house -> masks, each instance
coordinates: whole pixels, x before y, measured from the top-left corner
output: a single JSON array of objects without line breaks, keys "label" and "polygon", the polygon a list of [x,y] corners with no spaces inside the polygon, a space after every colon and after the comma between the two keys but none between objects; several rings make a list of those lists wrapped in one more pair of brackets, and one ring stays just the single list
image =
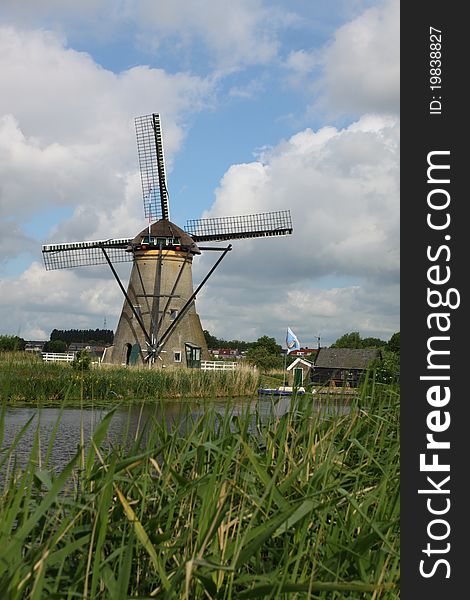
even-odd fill
[{"label": "house", "polygon": [[223,348],[218,349],[212,349],[208,352],[216,359],[226,359],[231,360],[238,359],[242,357],[242,353],[237,349]]},{"label": "house", "polygon": [[312,374],[312,370],[314,366],[314,363],[308,360],[301,357],[297,357],[287,368],[287,370],[291,375],[289,378],[293,387],[300,387],[304,385],[304,383],[310,382]]},{"label": "house", "polygon": [[25,347],[25,351],[28,352],[34,352],[38,353],[42,352],[44,346],[46,342],[44,341],[27,341]]},{"label": "house", "polygon": [[71,352],[77,352],[81,350],[91,350],[91,347],[89,343],[85,342],[71,342],[68,346],[68,351]]},{"label": "house", "polygon": [[296,350],[292,350],[289,355],[296,356],[303,356],[303,357],[316,354],[318,352],[318,348],[301,347],[301,348]]},{"label": "house", "polygon": [[71,342],[68,347],[68,352],[71,352],[75,353],[84,350],[88,351],[93,361],[95,359],[101,360],[105,350],[106,346],[99,344],[95,344],[91,342]]},{"label": "house", "polygon": [[314,365],[312,382],[316,384],[326,384],[353,387],[357,387],[361,377],[374,360],[382,358],[380,350],[372,348],[364,349],[332,348],[321,348],[318,353]]}]

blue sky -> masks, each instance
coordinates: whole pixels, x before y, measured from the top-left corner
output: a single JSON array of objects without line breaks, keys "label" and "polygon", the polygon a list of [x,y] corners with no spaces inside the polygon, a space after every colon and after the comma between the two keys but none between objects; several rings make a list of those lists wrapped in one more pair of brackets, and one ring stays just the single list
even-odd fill
[{"label": "blue sky", "polygon": [[[387,339],[399,328],[398,188],[399,142],[399,10],[397,1],[282,2],[210,0],[164,2],[144,0],[114,2],[42,0],[34,4],[5,0],[0,8],[0,67],[3,77],[0,111],[0,333],[18,334],[29,339],[46,339],[53,328],[92,327],[115,326],[123,303],[119,291],[103,269],[45,272],[40,253],[42,243],[134,235],[144,225],[133,117],[158,111],[162,118],[172,220],[183,227],[188,218],[249,213],[291,208],[295,234],[284,239],[239,241],[196,301],[204,327],[219,337],[253,339],[267,333],[282,343],[288,325],[305,345],[314,343],[318,334],[327,345],[349,330]],[[213,257],[203,256],[194,266],[195,282],[202,278]]]}]

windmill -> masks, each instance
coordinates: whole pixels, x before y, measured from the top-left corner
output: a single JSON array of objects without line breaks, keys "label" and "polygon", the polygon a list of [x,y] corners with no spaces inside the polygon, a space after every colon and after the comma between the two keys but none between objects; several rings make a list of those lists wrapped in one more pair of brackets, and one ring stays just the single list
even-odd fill
[{"label": "windmill", "polygon": [[[237,239],[285,235],[292,233],[292,224],[289,210],[247,215],[188,220],[184,230],[170,221],[169,200],[166,179],[161,125],[158,113],[135,118],[135,123],[145,216],[149,225],[134,237],[43,245],[42,250],[46,270],[107,264],[124,296],[124,303],[112,346],[106,350],[102,362],[114,364],[146,364],[157,367],[199,367],[201,360],[209,358],[206,342],[200,320],[195,307],[196,296],[223,259],[232,248],[231,244],[217,247],[199,245],[205,242],[224,242]],[[221,252],[219,257],[197,287],[193,289],[192,270],[192,259],[204,251]],[[115,263],[133,262],[127,290],[115,269]]]}]

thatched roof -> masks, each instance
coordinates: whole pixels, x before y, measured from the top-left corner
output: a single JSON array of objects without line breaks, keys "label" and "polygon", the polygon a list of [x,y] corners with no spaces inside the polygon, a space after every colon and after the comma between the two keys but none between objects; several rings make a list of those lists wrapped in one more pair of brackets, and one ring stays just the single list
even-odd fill
[{"label": "thatched roof", "polygon": [[315,363],[315,368],[358,369],[366,369],[373,360],[382,357],[379,349],[359,349],[337,348],[321,348],[318,353]]}]

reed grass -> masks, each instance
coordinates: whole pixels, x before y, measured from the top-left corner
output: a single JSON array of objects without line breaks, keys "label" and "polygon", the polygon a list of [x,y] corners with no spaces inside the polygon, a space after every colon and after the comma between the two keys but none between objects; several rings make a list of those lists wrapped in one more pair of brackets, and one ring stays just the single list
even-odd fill
[{"label": "reed grass", "polygon": [[[192,417],[189,408],[182,422],[170,428],[165,419],[148,421],[131,442],[109,445],[106,432],[114,411],[107,414],[94,433],[86,453],[82,449],[59,474],[45,458],[39,467],[37,442],[24,469],[10,467],[0,495],[0,596],[9,600],[55,598],[109,599],[156,598],[185,600],[262,598],[285,599],[399,599],[399,400],[397,392],[371,382],[361,396],[351,401],[349,414],[339,414],[331,404],[320,410],[309,397],[297,397],[287,414],[262,421],[259,414],[218,413],[209,406],[203,415]],[[1,450],[0,467],[11,461],[22,432],[10,447]]]},{"label": "reed grass", "polygon": [[0,354],[0,399],[4,399],[11,403],[41,403],[46,404],[63,402],[74,403],[85,400],[103,402],[115,401],[117,398],[128,401],[147,399],[175,398],[188,397],[196,398],[238,396],[253,396],[259,385],[259,375],[250,368],[239,368],[235,371],[202,371],[198,369],[160,369],[113,367],[99,368],[75,372],[68,363],[45,363],[39,358],[30,356],[26,353],[17,352]]}]

